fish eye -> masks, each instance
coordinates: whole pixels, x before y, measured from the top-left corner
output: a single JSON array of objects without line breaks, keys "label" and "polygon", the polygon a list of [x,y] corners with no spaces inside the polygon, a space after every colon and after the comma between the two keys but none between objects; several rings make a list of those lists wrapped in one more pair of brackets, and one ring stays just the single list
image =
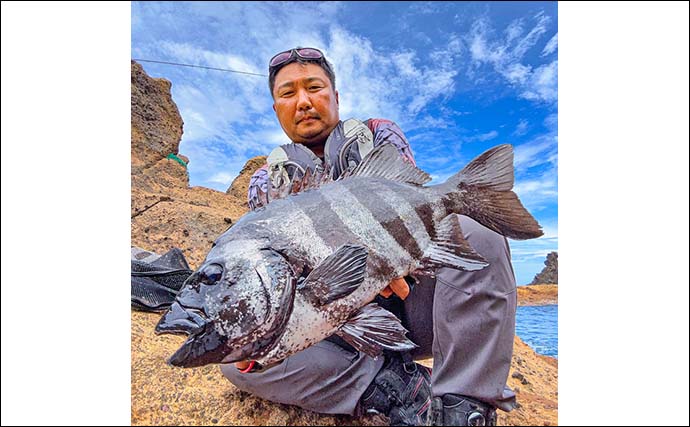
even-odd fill
[{"label": "fish eye", "polygon": [[223,273],[223,267],[217,264],[209,264],[202,269],[200,273],[200,277],[199,281],[207,285],[213,285],[218,282],[221,278]]}]

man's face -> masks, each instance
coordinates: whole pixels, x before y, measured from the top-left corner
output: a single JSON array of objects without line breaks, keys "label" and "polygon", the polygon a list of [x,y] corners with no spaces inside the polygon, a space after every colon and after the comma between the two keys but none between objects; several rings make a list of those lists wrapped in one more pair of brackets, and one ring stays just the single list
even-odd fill
[{"label": "man's face", "polygon": [[291,63],[281,69],[276,76],[273,92],[274,103],[273,108],[284,131],[293,142],[304,144],[316,152],[322,151],[326,139],[339,122],[338,102],[338,92],[334,90],[326,73],[319,65],[310,64]]}]

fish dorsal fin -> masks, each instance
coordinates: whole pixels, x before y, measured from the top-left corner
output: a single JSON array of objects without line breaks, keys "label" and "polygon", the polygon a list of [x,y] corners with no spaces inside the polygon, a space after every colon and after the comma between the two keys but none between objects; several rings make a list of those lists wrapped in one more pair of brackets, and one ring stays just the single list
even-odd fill
[{"label": "fish dorsal fin", "polygon": [[480,270],[488,265],[487,261],[473,249],[464,237],[457,214],[451,214],[444,218],[436,228],[436,238],[427,248],[424,254],[423,262],[424,268],[428,269],[442,267],[448,267],[461,270],[468,271]]},{"label": "fish dorsal fin", "polygon": [[422,185],[430,181],[431,177],[425,172],[419,169],[410,163],[406,162],[393,144],[387,143],[374,148],[352,172],[349,176],[352,177],[358,176],[363,177],[378,177],[394,181],[418,185]]},{"label": "fish dorsal fin", "polygon": [[298,287],[298,291],[313,304],[317,306],[322,306],[348,295],[354,291],[363,281],[366,268],[367,250],[364,246],[348,245],[343,245],[316,267]]},{"label": "fish dorsal fin", "polygon": [[455,180],[462,182],[468,186],[478,186],[488,190],[497,191],[509,191],[513,188],[514,182],[514,172],[513,163],[514,157],[512,145],[504,144],[495,147],[485,152],[473,160],[458,173]]},{"label": "fish dorsal fin", "polygon": [[403,326],[398,318],[389,311],[384,309],[375,303],[370,303],[357,311],[335,334],[339,336],[358,350],[374,358],[381,356],[383,349],[395,351],[405,351],[413,349],[418,346],[406,337],[407,330]]}]

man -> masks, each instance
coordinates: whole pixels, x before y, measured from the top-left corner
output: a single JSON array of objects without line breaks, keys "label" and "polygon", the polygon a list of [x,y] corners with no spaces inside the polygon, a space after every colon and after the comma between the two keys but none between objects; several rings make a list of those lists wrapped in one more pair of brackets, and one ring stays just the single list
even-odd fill
[{"label": "man", "polygon": [[[360,353],[336,337],[327,339],[292,356],[275,366],[262,368],[250,361],[221,365],[223,374],[239,388],[269,400],[295,405],[321,413],[355,415],[364,412],[382,413],[390,417],[392,425],[494,425],[496,420],[495,408],[511,411],[515,405],[515,395],[506,385],[511,359],[515,324],[516,288],[507,240],[467,217],[460,217],[464,237],[489,263],[488,267],[471,273],[445,268],[437,270],[435,279],[422,279],[410,289],[413,280],[395,279],[376,301],[397,315],[409,331],[409,336],[419,347],[410,354],[387,353],[385,358],[374,359]],[[284,131],[293,143],[275,149],[268,157],[268,163],[252,176],[248,195],[250,207],[256,209],[281,196],[293,180],[326,171],[335,179],[352,168],[374,147],[386,143],[394,144],[404,158],[415,164],[409,145],[398,125],[386,120],[371,119],[364,123],[354,120],[340,121],[338,109],[339,99],[332,68],[320,50],[311,48],[295,48],[275,55],[269,63],[269,85],[274,101],[273,108]],[[433,356],[435,362],[432,372],[411,360]]]}]

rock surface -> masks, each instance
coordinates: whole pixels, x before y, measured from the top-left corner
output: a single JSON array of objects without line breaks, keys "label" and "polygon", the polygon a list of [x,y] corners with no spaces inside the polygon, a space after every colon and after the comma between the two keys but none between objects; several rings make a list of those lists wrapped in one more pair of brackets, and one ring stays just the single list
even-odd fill
[{"label": "rock surface", "polygon": [[538,285],[521,286],[517,288],[518,292],[518,305],[521,306],[549,305],[558,304],[558,286],[554,284],[542,284]]},{"label": "rock surface", "polygon": [[244,206],[248,209],[247,199],[248,193],[249,181],[246,177],[250,177],[254,172],[266,163],[267,156],[257,156],[248,161],[240,172],[238,177],[232,182],[226,193],[232,197],[244,201]]},{"label": "rock surface", "polygon": [[544,261],[545,266],[541,272],[537,274],[533,280],[529,285],[544,284],[558,284],[558,252],[552,252],[547,255],[545,262]]},{"label": "rock surface", "polygon": [[[167,157],[170,152],[187,162],[178,151],[182,130],[182,120],[169,92],[171,83],[163,79],[153,79],[147,76],[139,64],[132,62],[132,209],[131,244],[161,254],[176,246],[182,250],[192,268],[199,267],[214,239],[247,212],[246,191],[250,176],[262,163],[261,158],[251,159],[226,193],[200,187],[188,187],[189,178],[185,166]],[[171,335],[156,336],[154,329],[160,314],[131,311],[131,318],[131,421],[133,425],[386,425],[387,420],[381,416],[367,416],[360,418],[321,415],[297,407],[269,402],[240,391],[225,379],[216,365],[190,369],[172,368],[164,361],[178,349],[185,338]],[[499,413],[499,425],[557,425],[557,359],[538,355],[516,336],[508,384],[516,390],[520,407],[510,413]]]},{"label": "rock surface", "polygon": [[[158,336],[153,333],[160,314],[132,311],[132,369],[131,373],[132,409],[131,425],[313,425],[334,426],[357,425],[386,425],[386,419],[381,416],[366,416],[359,418],[341,415],[336,416],[319,414],[293,406],[269,402],[241,391],[228,382],[215,365],[188,369],[175,368],[167,365],[164,361],[179,348],[185,338],[179,336],[165,335]],[[499,425],[557,425],[558,379],[558,368],[557,359],[539,355],[515,336],[514,352],[507,384],[516,391],[519,408],[509,413],[499,412]],[[421,363],[431,367],[432,360],[428,359]]]},{"label": "rock surface", "polygon": [[142,169],[149,168],[171,153],[177,154],[180,140],[183,130],[183,122],[176,105],[172,99],[171,92],[171,83],[164,79],[148,77],[139,63],[131,61],[131,142],[132,174],[137,174]]}]

